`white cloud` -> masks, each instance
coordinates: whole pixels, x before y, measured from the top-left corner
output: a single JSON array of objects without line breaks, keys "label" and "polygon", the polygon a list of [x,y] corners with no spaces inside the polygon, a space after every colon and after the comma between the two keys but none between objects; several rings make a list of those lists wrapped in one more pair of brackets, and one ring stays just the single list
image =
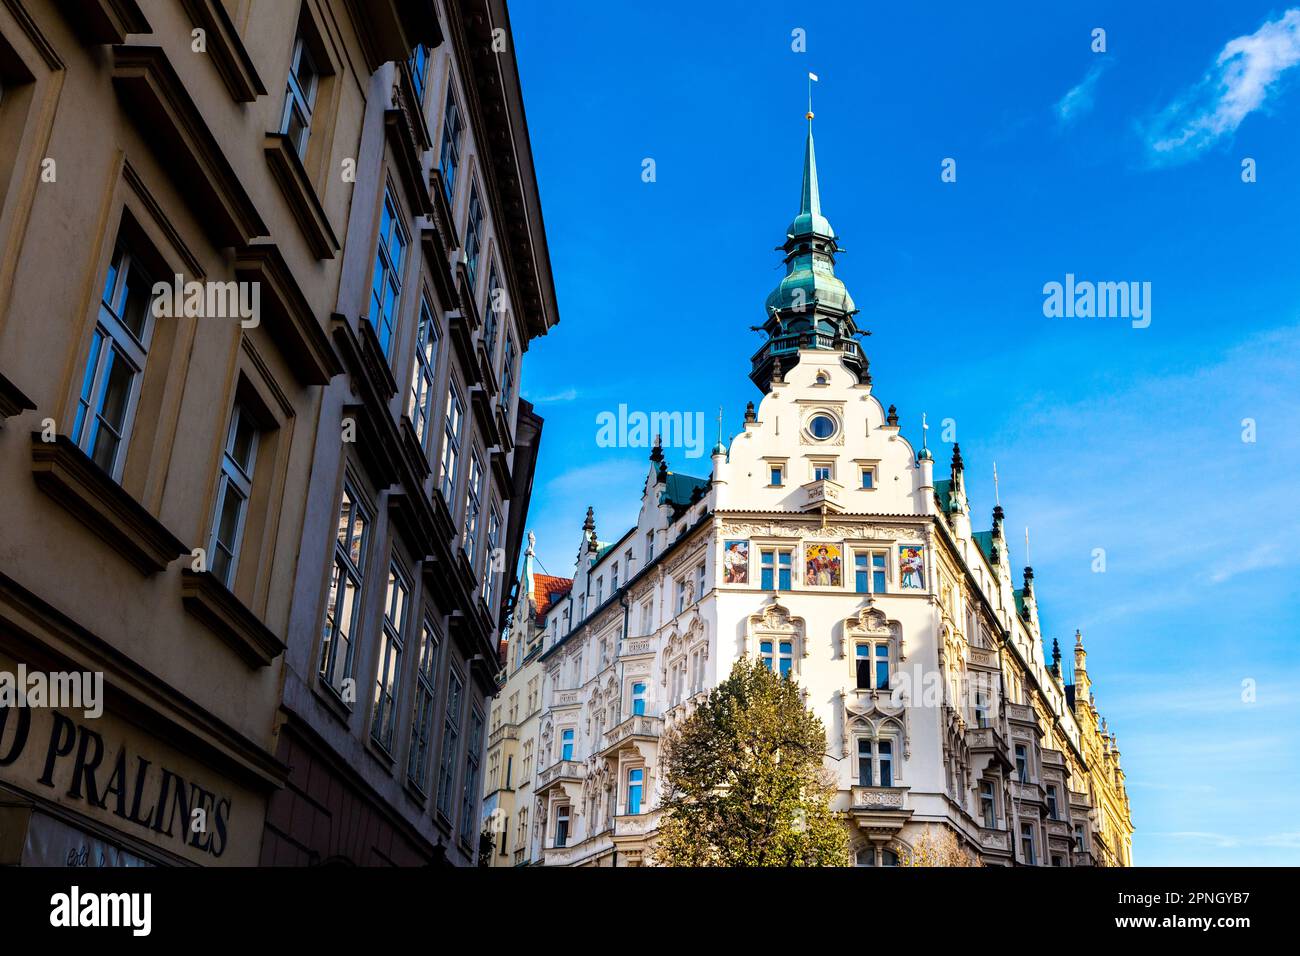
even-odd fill
[{"label": "white cloud", "polygon": [[578,392],[573,388],[569,388],[552,394],[533,397],[534,396],[525,394],[525,397],[536,404],[551,404],[571,402],[577,398]]},{"label": "white cloud", "polygon": [[1083,79],[1066,93],[1055,105],[1054,109],[1061,124],[1066,125],[1093,108],[1095,100],[1094,90],[1100,77],[1111,61],[1107,60],[1100,60],[1091,67]]},{"label": "white cloud", "polygon": [[1235,131],[1247,116],[1262,107],[1272,88],[1284,73],[1300,62],[1300,8],[1292,8],[1278,19],[1266,22],[1255,33],[1230,40],[1216,57],[1215,65],[1200,81],[1150,120],[1145,131],[1150,158],[1156,163],[1184,162]]}]

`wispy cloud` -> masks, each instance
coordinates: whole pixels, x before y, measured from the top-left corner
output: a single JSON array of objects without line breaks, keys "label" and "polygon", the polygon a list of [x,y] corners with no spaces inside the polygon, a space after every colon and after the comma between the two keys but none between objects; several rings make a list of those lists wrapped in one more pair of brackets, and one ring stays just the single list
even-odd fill
[{"label": "wispy cloud", "polygon": [[1231,39],[1217,55],[1214,65],[1199,81],[1152,118],[1144,130],[1150,160],[1156,165],[1185,162],[1236,131],[1246,117],[1262,107],[1270,93],[1284,73],[1300,62],[1300,8],[1292,8],[1277,19],[1266,22],[1255,33]]},{"label": "wispy cloud", "polygon": [[1300,849],[1300,832],[1282,832],[1250,837],[1241,837],[1229,834],[1201,831],[1177,831],[1166,833],[1152,833],[1151,836],[1163,836],[1173,839],[1201,842],[1222,848],[1235,848],[1247,846]]},{"label": "wispy cloud", "polygon": [[1068,91],[1055,105],[1054,109],[1061,125],[1068,125],[1081,116],[1091,111],[1095,102],[1095,89],[1099,79],[1112,62],[1108,59],[1100,59],[1090,68],[1082,80]]},{"label": "wispy cloud", "polygon": [[576,389],[572,388],[568,388],[555,393],[537,396],[526,394],[525,397],[536,404],[552,404],[572,402],[577,398],[578,394]]}]

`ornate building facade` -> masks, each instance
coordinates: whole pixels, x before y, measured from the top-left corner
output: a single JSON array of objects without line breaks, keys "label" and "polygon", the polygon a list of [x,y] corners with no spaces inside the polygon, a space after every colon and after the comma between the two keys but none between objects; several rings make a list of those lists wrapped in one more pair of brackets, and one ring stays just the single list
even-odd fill
[{"label": "ornate building facade", "polygon": [[508,861],[555,865],[637,865],[652,862],[663,782],[661,742],[741,656],[756,656],[796,681],[828,732],[826,765],[838,778],[837,804],[851,829],[853,857],[859,865],[893,865],[925,833],[941,827],[987,864],[1058,866],[1129,865],[1132,829],[1118,746],[1096,711],[1081,635],[1075,636],[1073,668],[1063,671],[1057,641],[1047,655],[1029,568],[1013,573],[999,506],[988,530],[974,531],[960,450],[953,446],[949,477],[938,479],[929,448],[915,449],[900,433],[898,412],[875,396],[851,297],[834,270],[838,238],[821,210],[811,127],[806,145],[800,208],[782,245],[787,273],[767,300],[766,342],[752,358],[752,378],[764,394],[728,447],[715,446],[706,476],[677,474],[656,445],[644,483],[638,524],[610,543],[600,541],[589,509],[571,582],[547,602],[543,618],[516,622],[510,641],[524,652],[507,663],[505,694],[540,685],[541,716],[515,726],[510,705],[501,719],[533,757],[514,779],[515,829],[505,844]]}]

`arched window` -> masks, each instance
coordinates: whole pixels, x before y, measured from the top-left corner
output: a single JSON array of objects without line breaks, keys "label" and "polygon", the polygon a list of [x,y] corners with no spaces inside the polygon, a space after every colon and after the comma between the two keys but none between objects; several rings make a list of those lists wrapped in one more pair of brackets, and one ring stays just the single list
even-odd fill
[{"label": "arched window", "polygon": [[900,865],[899,856],[896,850],[880,847],[873,844],[860,848],[855,855],[855,865],[869,867],[879,866],[896,867]]}]

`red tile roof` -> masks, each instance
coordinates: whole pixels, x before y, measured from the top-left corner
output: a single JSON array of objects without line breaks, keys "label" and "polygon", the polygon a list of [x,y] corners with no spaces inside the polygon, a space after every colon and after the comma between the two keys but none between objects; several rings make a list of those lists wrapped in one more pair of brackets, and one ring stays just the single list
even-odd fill
[{"label": "red tile roof", "polygon": [[571,590],[573,583],[572,579],[544,574],[534,574],[535,610],[536,618],[540,622],[549,608],[553,603]]}]

